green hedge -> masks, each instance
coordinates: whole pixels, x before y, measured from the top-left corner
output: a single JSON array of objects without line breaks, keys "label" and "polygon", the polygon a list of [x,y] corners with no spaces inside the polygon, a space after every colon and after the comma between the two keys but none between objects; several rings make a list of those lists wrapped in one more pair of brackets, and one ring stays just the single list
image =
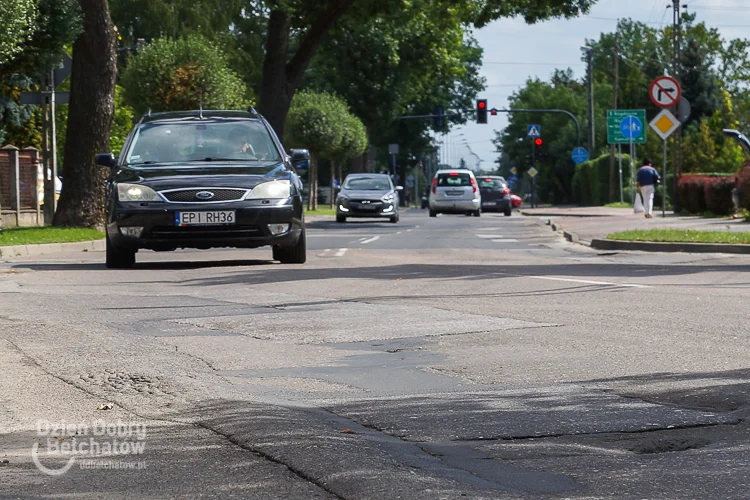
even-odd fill
[{"label": "green hedge", "polygon": [[[615,199],[609,199],[609,187],[610,155],[606,154],[595,159],[576,166],[575,173],[572,181],[573,193],[576,202],[585,206],[599,206],[619,200],[619,156],[615,154],[615,183],[616,187]],[[631,174],[630,159],[629,155],[622,155],[622,176],[625,201],[630,202],[632,198],[632,191],[630,187],[630,178]]]}]

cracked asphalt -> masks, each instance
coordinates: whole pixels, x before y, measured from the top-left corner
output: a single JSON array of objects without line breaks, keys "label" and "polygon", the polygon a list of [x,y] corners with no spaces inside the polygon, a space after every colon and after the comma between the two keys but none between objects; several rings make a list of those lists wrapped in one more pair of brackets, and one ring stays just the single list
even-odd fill
[{"label": "cracked asphalt", "polygon": [[[269,249],[140,253],[134,270],[106,270],[99,252],[0,260],[0,497],[5,498],[660,498],[747,498],[750,484],[750,327],[750,258],[744,256],[597,252],[565,241],[536,219],[497,215],[428,217],[424,211],[404,212],[400,223],[312,221],[308,227],[308,264],[284,266],[271,262]],[[142,453],[96,454],[59,452],[65,446],[114,441],[143,444]],[[142,425],[145,435],[94,435],[96,425],[121,422]]]}]

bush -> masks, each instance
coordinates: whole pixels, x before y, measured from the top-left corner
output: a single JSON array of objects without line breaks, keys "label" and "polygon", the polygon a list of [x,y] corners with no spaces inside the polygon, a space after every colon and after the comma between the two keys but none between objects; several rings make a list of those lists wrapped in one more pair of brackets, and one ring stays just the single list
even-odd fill
[{"label": "bush", "polygon": [[680,208],[689,213],[698,214],[702,213],[706,210],[705,195],[705,185],[708,178],[704,176],[690,175],[683,175],[678,182],[677,190]]},{"label": "bush", "polygon": [[[611,202],[619,201],[618,157],[615,155],[616,194],[615,199],[609,199],[609,179],[610,157],[608,153],[593,160],[577,165],[575,169],[575,173],[572,181],[573,193],[576,202],[585,206],[601,206]],[[628,155],[622,155],[623,187],[626,200],[630,181],[630,160]]]},{"label": "bush", "polygon": [[730,177],[715,177],[706,179],[704,184],[705,202],[706,209],[716,215],[728,215],[733,212],[732,191],[736,185],[734,179]]},{"label": "bush", "polygon": [[745,210],[750,210],[750,161],[748,161],[740,172],[739,175],[739,181],[741,188],[742,205]]},{"label": "bush", "polygon": [[199,36],[191,36],[185,39],[173,40],[162,38],[156,40],[138,52],[136,56],[129,59],[121,78],[121,83],[125,90],[125,102],[132,106],[138,116],[150,109],[154,111],[173,111],[198,109],[202,100],[204,109],[243,109],[251,102],[247,88],[238,75],[231,71],[226,57],[214,44]]}]

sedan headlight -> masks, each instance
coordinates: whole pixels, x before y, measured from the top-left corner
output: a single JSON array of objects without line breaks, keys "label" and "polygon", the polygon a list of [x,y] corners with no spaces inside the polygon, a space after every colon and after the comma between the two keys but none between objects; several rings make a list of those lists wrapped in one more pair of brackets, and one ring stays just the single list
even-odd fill
[{"label": "sedan headlight", "polygon": [[246,199],[285,199],[291,197],[291,182],[287,180],[273,180],[275,181],[266,182],[259,184],[251,190]]},{"label": "sedan headlight", "polygon": [[152,189],[146,186],[135,184],[122,183],[117,185],[119,201],[147,202],[156,201],[162,201],[162,198]]},{"label": "sedan headlight", "polygon": [[390,194],[388,194],[382,197],[382,201],[386,203],[388,203],[393,202],[394,198],[394,194],[392,193]]}]

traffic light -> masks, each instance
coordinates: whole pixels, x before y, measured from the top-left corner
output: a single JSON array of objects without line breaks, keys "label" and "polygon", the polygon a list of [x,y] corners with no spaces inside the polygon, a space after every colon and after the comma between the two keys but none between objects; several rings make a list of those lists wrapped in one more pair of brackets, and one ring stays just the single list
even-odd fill
[{"label": "traffic light", "polygon": [[437,131],[443,129],[445,125],[445,119],[444,110],[443,106],[435,106],[433,114],[433,128]]},{"label": "traffic light", "polygon": [[490,111],[490,114],[493,116],[497,116],[498,112],[496,108],[492,108]]},{"label": "traffic light", "polygon": [[487,99],[481,99],[477,101],[477,124],[487,124]]},{"label": "traffic light", "polygon": [[543,140],[541,138],[537,138],[534,140],[535,148],[537,153],[541,152],[543,144]]}]

